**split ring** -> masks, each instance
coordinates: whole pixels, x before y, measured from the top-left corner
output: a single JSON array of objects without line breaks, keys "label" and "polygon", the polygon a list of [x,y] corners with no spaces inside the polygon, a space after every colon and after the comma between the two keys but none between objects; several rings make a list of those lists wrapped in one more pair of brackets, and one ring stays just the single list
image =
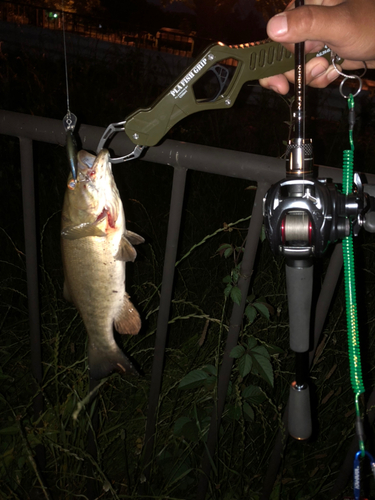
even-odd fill
[{"label": "split ring", "polygon": [[338,60],[338,56],[335,52],[331,51],[331,62],[334,68],[338,74],[345,78],[353,79],[358,78],[362,78],[365,74],[367,71],[367,66],[365,61],[362,61],[363,65],[364,65],[364,69],[361,75],[350,75],[346,74],[339,70],[337,66],[336,65],[336,61]]},{"label": "split ring", "polygon": [[345,99],[348,99],[350,97],[351,93],[350,93],[347,95],[344,94],[343,90],[343,86],[347,79],[357,79],[359,83],[359,87],[355,94],[351,94],[353,95],[353,99],[355,97],[361,92],[362,88],[362,81],[360,77],[356,75],[352,75],[350,76],[345,76],[345,77],[341,82],[339,87],[340,93]]}]

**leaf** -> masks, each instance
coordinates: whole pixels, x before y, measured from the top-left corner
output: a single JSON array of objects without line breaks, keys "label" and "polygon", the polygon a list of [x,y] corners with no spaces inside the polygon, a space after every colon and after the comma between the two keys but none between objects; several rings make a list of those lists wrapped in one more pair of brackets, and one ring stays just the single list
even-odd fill
[{"label": "leaf", "polygon": [[227,396],[228,399],[231,396],[233,387],[232,381],[229,381],[227,393],[226,397]]},{"label": "leaf", "polygon": [[232,279],[234,283],[237,283],[239,278],[240,272],[240,271],[239,267],[237,267],[232,270]]},{"label": "leaf", "polygon": [[241,291],[237,286],[233,286],[231,291],[230,294],[231,299],[238,305],[240,305],[241,301]]},{"label": "leaf", "polygon": [[209,376],[206,380],[204,384],[208,390],[212,390],[215,386],[217,382],[217,377],[215,376]]},{"label": "leaf", "polygon": [[231,283],[232,281],[232,279],[230,275],[228,275],[224,277],[222,281],[224,282],[222,283]]},{"label": "leaf", "polygon": [[201,370],[193,370],[184,377],[183,378],[180,382],[178,388],[181,389],[190,389],[200,387],[204,385],[209,376],[205,371]]},{"label": "leaf", "polygon": [[232,255],[233,251],[233,247],[231,247],[227,249],[224,252],[224,257],[227,258],[231,255]]},{"label": "leaf", "polygon": [[248,344],[247,342],[248,348],[249,350],[254,349],[257,345],[257,340],[252,336],[251,335],[248,339]]},{"label": "leaf", "polygon": [[252,294],[247,297],[247,302],[248,300],[249,304],[253,304],[251,303],[255,300],[255,296],[256,295]]},{"label": "leaf", "polygon": [[217,368],[215,366],[211,365],[206,365],[201,369],[203,370],[209,374],[215,376],[217,375]]},{"label": "leaf", "polygon": [[224,294],[226,297],[230,297],[229,296],[233,287],[232,284],[228,284],[226,288],[224,290]]},{"label": "leaf", "polygon": [[241,357],[245,352],[245,348],[239,344],[232,349],[230,353],[230,357],[237,359]]},{"label": "leaf", "polygon": [[261,345],[254,346],[256,347],[251,348],[254,353],[261,355],[267,358],[268,359],[270,359],[270,356],[268,351],[265,346]]},{"label": "leaf", "polygon": [[195,422],[187,417],[180,417],[175,423],[173,431],[176,436],[184,436],[188,440],[196,443],[199,439],[199,431]]},{"label": "leaf", "polygon": [[247,353],[239,359],[239,371],[240,375],[244,378],[252,369],[253,363],[253,358]]},{"label": "leaf", "polygon": [[249,420],[253,421],[255,417],[254,415],[254,411],[250,405],[246,402],[244,402],[243,407],[243,411],[245,418],[249,419]]},{"label": "leaf", "polygon": [[229,418],[233,420],[238,420],[241,418],[242,410],[241,412],[241,407],[231,405],[230,407],[229,405],[228,411],[226,415]]},{"label": "leaf", "polygon": [[[252,373],[259,375],[261,377],[268,383],[273,387],[274,378],[273,377],[273,371],[271,363],[268,358],[269,354],[263,346],[259,346],[250,351],[250,352],[253,363],[252,368]],[[263,348],[267,353],[267,357],[266,357],[255,350],[260,348]]]},{"label": "leaf", "polygon": [[259,312],[259,313],[267,319],[269,320],[270,318],[270,313],[268,308],[264,303],[254,302],[253,305]]},{"label": "leaf", "polygon": [[223,253],[226,250],[230,248],[231,248],[233,247],[229,244],[223,244],[218,248],[217,252],[219,253]]},{"label": "leaf", "polygon": [[174,425],[173,432],[174,434],[179,436],[182,434],[182,430],[185,424],[186,424],[192,421],[189,417],[183,416],[176,420]]},{"label": "leaf", "polygon": [[270,499],[271,500],[280,500],[280,493],[281,485],[280,483],[274,487],[271,494]]},{"label": "leaf", "polygon": [[266,398],[264,394],[258,386],[250,385],[249,386],[245,388],[242,392],[242,396],[245,400],[254,405],[258,405],[262,403],[265,399]]},{"label": "leaf", "polygon": [[285,351],[281,348],[277,346],[273,345],[267,345],[267,350],[271,356],[275,354],[283,354],[284,352]]},{"label": "leaf", "polygon": [[245,314],[247,317],[251,325],[255,319],[257,315],[257,310],[253,307],[254,306],[249,304],[246,308],[245,310]]}]

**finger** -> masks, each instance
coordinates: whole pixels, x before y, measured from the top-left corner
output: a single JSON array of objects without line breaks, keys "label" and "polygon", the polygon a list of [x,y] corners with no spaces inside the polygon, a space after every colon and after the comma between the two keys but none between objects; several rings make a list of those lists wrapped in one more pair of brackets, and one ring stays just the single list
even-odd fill
[{"label": "finger", "polygon": [[[276,75],[266,78],[260,79],[259,82],[264,88],[272,90],[277,93],[284,95],[288,93],[289,89],[289,83],[287,78],[288,77],[280,74]],[[293,71],[286,73],[291,79],[291,74],[288,75],[288,73],[293,73]]]},{"label": "finger", "polygon": [[315,77],[308,83],[310,87],[319,88],[323,88],[327,87],[330,83],[339,77],[339,73],[335,70],[333,66],[331,64],[326,71]]}]

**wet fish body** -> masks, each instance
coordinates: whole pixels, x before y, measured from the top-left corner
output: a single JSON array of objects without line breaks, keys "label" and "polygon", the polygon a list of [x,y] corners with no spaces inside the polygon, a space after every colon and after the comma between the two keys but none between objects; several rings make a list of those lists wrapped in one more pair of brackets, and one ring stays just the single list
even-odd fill
[{"label": "wet fish body", "polygon": [[121,334],[137,334],[141,326],[141,320],[125,289],[125,262],[135,260],[137,254],[132,244],[138,244],[144,241],[142,237],[126,229],[123,206],[114,180],[108,150],[102,150],[97,157],[81,150],[77,156],[77,182],[70,174],[64,200],[62,213],[61,244],[65,280],[64,287],[64,298],[73,302],[83,319],[88,335],[88,357],[91,378],[100,379],[115,371],[122,373],[137,373],[134,367],[115,342],[113,333],[113,326]]}]

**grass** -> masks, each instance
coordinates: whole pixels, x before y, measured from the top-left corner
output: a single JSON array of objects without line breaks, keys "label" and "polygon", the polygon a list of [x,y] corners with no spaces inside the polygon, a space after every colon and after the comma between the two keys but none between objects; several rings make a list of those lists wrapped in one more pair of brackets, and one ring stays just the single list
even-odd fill
[{"label": "grass", "polygon": [[[146,243],[138,248],[138,259],[127,270],[128,290],[141,315],[144,324],[138,337],[118,340],[127,353],[135,359],[145,375],[137,380],[110,376],[98,390],[99,428],[97,435],[98,455],[95,460],[86,453],[86,442],[93,415],[88,405],[79,408],[89,392],[84,325],[74,308],[62,299],[63,277],[59,246],[60,213],[67,175],[65,151],[55,146],[35,144],[39,215],[41,325],[42,333],[44,414],[35,422],[31,405],[37,392],[31,376],[25,265],[17,140],[1,137],[2,162],[0,192],[2,206],[0,280],[0,381],[0,490],[4,498],[85,498],[87,479],[94,474],[100,489],[99,498],[139,498],[137,491],[143,479],[142,454],[169,207],[172,170],[144,162],[131,162],[126,170],[115,166],[115,176],[124,204],[129,228],[145,237]],[[216,251],[224,244],[242,247],[255,194],[244,181],[190,171],[185,206],[161,395],[158,409],[157,430],[148,499],[194,499],[211,413],[216,397],[216,374],[221,364],[232,300],[224,295],[224,279],[234,268],[233,254],[226,258]],[[294,370],[294,357],[288,348],[288,320],[283,261],[271,255],[267,242],[261,242],[250,292],[257,298],[264,297],[274,312],[268,320],[259,313],[252,323],[245,317],[239,340],[245,346],[250,339],[279,348],[270,354],[274,386],[252,372],[242,377],[239,359],[235,361],[207,498],[229,500],[260,497],[270,455],[280,424]],[[314,436],[306,443],[288,440],[271,499],[327,499],[354,431],[354,406],[349,380],[343,288],[339,285],[311,373],[313,390]],[[283,100],[264,92],[253,105],[245,104],[251,88],[245,88],[230,114],[220,112],[194,115],[174,129],[170,136],[195,142],[277,156],[282,154],[289,111]],[[118,113],[128,113],[136,79],[145,78],[140,88],[147,88],[146,101],[160,90],[147,85],[147,75],[135,75],[119,95],[120,78],[114,78],[112,84],[99,78],[101,67],[82,64],[71,94],[91,123],[103,125],[120,118],[105,98],[98,114],[98,105],[90,108],[93,102],[101,102],[97,93],[101,88],[124,106]],[[35,84],[45,89],[45,61],[9,60],[0,80],[8,98],[3,107],[38,114],[64,116],[63,99],[55,107],[35,94]],[[370,392],[374,382],[373,371],[374,305],[373,236],[362,233],[356,242],[361,339],[366,388]],[[319,122],[319,139],[325,143],[324,153],[317,151],[321,163],[339,166],[346,137],[345,115],[339,123]],[[360,119],[357,141],[362,170],[371,171],[374,146],[371,107]],[[204,383],[193,388],[178,388],[182,380],[194,370],[207,373]],[[46,449],[46,467],[40,476],[33,455],[39,443]],[[88,75],[99,82],[91,96],[83,82]],[[244,391],[252,385],[258,388],[250,403]],[[26,75],[30,92],[19,93]],[[322,277],[327,265],[327,258],[322,259]],[[83,89],[87,94],[84,101],[78,101]],[[254,417],[244,409],[251,405]],[[136,68],[135,61],[123,65]],[[352,494],[350,482],[345,493]],[[14,101],[17,90],[21,102]]]}]

